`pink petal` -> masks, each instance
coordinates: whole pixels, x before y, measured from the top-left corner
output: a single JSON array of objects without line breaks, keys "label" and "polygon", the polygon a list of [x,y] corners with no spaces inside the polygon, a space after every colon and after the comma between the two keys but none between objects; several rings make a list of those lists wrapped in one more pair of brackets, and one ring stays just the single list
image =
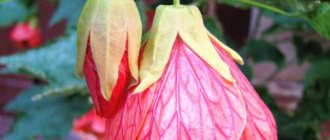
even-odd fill
[{"label": "pink petal", "polygon": [[188,46],[182,42],[181,38],[177,38],[173,48],[171,56],[166,69],[161,79],[154,84],[142,93],[128,96],[124,105],[107,123],[107,139],[121,139],[125,140],[136,139],[151,139],[155,140],[160,139],[218,139],[235,140],[240,138],[245,126],[246,118],[245,106],[243,98],[240,93],[237,85],[228,82],[223,78],[200,58],[197,54],[190,50]]},{"label": "pink petal", "polygon": [[276,124],[272,114],[268,108],[260,98],[250,83],[242,73],[235,63],[223,49],[215,42],[213,42],[217,49],[219,54],[230,67],[231,72],[234,78],[236,79],[238,86],[242,93],[244,100],[246,108],[247,118],[246,126],[242,135],[241,140],[277,140],[277,135]]}]

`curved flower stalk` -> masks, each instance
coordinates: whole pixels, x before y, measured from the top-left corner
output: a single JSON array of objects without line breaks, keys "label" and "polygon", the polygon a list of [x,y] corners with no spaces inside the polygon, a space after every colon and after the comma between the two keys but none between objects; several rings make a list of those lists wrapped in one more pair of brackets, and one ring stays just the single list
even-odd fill
[{"label": "curved flower stalk", "polygon": [[136,82],[138,79],[138,69],[137,62],[142,31],[141,23],[137,8],[133,0],[88,0],[82,12],[78,26],[78,41],[77,64],[76,68],[78,76],[85,76],[97,113],[104,117],[109,117],[118,99],[125,90],[127,84],[132,76]]},{"label": "curved flower stalk", "polygon": [[277,140],[275,121],[271,113],[259,97],[251,85],[235,64],[232,59],[236,60],[238,63],[243,64],[243,61],[237,53],[219,41],[204,28],[202,17],[197,7],[191,6],[159,6],[156,10],[155,19],[147,41],[141,54],[140,71],[140,81],[138,85],[132,88],[120,99],[120,106],[116,106],[116,110],[107,122],[107,133],[106,139],[119,139],[123,140],[140,139],[200,139],[251,140]]}]

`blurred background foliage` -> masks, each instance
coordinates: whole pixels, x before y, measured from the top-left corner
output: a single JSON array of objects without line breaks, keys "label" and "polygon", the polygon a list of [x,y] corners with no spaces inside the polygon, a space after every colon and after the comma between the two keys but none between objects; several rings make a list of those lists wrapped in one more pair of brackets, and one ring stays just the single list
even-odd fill
[{"label": "blurred background foliage", "polygon": [[[328,39],[330,39],[330,2],[326,0],[207,0],[183,0],[181,3],[197,5],[205,16],[205,25],[215,35],[231,47],[235,49],[243,56],[247,63],[240,68],[252,82],[260,95],[273,112],[277,122],[279,140],[300,140],[329,139],[329,127],[325,126],[330,120],[330,55]],[[63,34],[50,40],[44,41],[40,47],[34,48],[25,48],[16,53],[0,57],[0,63],[6,66],[0,70],[1,75],[10,73],[26,75],[34,82],[33,86],[23,91],[5,106],[5,110],[16,114],[15,120],[9,130],[3,138],[7,140],[34,139],[40,138],[47,139],[64,139],[71,133],[73,120],[88,111],[92,106],[84,80],[77,78],[74,72],[77,21],[85,0],[44,0],[56,7],[55,11],[46,26],[53,26],[65,22],[65,30]],[[300,66],[304,64],[308,65],[302,81],[296,83],[302,84],[301,96],[293,109],[280,106],[276,97],[271,92],[270,86],[266,86],[270,82],[276,80],[276,76],[284,69],[293,65]],[[0,0],[0,28],[7,28],[28,22],[34,26],[38,26],[38,13],[42,12],[37,0]],[[226,25],[227,19],[223,17],[230,13],[232,8],[243,13],[249,13],[248,22],[238,23],[249,32],[242,41],[236,40],[234,34],[243,34],[234,30],[227,29]],[[155,7],[160,4],[171,4],[171,0],[136,0],[144,27],[144,34],[149,31]],[[259,82],[255,82],[255,65],[265,61],[274,64],[276,68],[269,77]],[[287,61],[284,50],[279,47],[280,42],[273,38],[285,34],[282,32],[290,32],[290,36],[286,37],[294,48],[294,61]],[[257,29],[264,24],[263,18],[271,19],[271,25],[261,31]],[[245,17],[235,16],[238,20]]]}]

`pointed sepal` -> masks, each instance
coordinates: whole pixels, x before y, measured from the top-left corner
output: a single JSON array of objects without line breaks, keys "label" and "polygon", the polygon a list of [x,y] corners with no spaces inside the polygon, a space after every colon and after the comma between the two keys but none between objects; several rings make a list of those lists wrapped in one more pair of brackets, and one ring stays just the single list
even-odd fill
[{"label": "pointed sepal", "polygon": [[[137,63],[140,46],[142,31],[142,27],[140,17],[136,6],[133,0],[88,0],[84,8],[78,24],[78,40],[77,69],[77,74],[81,76],[83,75],[83,65],[86,58],[86,49],[88,40],[90,41],[90,45],[92,57],[95,63],[95,66],[99,79],[100,90],[105,100],[109,101],[111,97],[119,80],[122,80],[119,73],[120,69],[129,69],[130,73],[126,78],[130,78],[130,76],[137,81],[138,79],[138,67]],[[124,56],[128,58],[128,66],[121,65]],[[127,50],[128,55],[124,55]],[[122,87],[126,89],[126,86]]]}]

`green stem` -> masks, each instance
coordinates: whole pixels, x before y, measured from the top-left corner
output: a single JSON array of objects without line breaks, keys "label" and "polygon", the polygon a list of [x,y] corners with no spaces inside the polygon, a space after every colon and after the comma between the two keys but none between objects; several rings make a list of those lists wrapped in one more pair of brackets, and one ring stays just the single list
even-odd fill
[{"label": "green stem", "polygon": [[173,0],[174,7],[175,6],[180,6],[180,0]]},{"label": "green stem", "polygon": [[274,7],[270,5],[265,4],[250,0],[236,0],[236,1],[247,4],[258,7],[268,10],[281,14],[285,16],[291,17],[295,17],[300,16],[300,13],[299,12],[293,13],[289,13],[281,9]]}]

